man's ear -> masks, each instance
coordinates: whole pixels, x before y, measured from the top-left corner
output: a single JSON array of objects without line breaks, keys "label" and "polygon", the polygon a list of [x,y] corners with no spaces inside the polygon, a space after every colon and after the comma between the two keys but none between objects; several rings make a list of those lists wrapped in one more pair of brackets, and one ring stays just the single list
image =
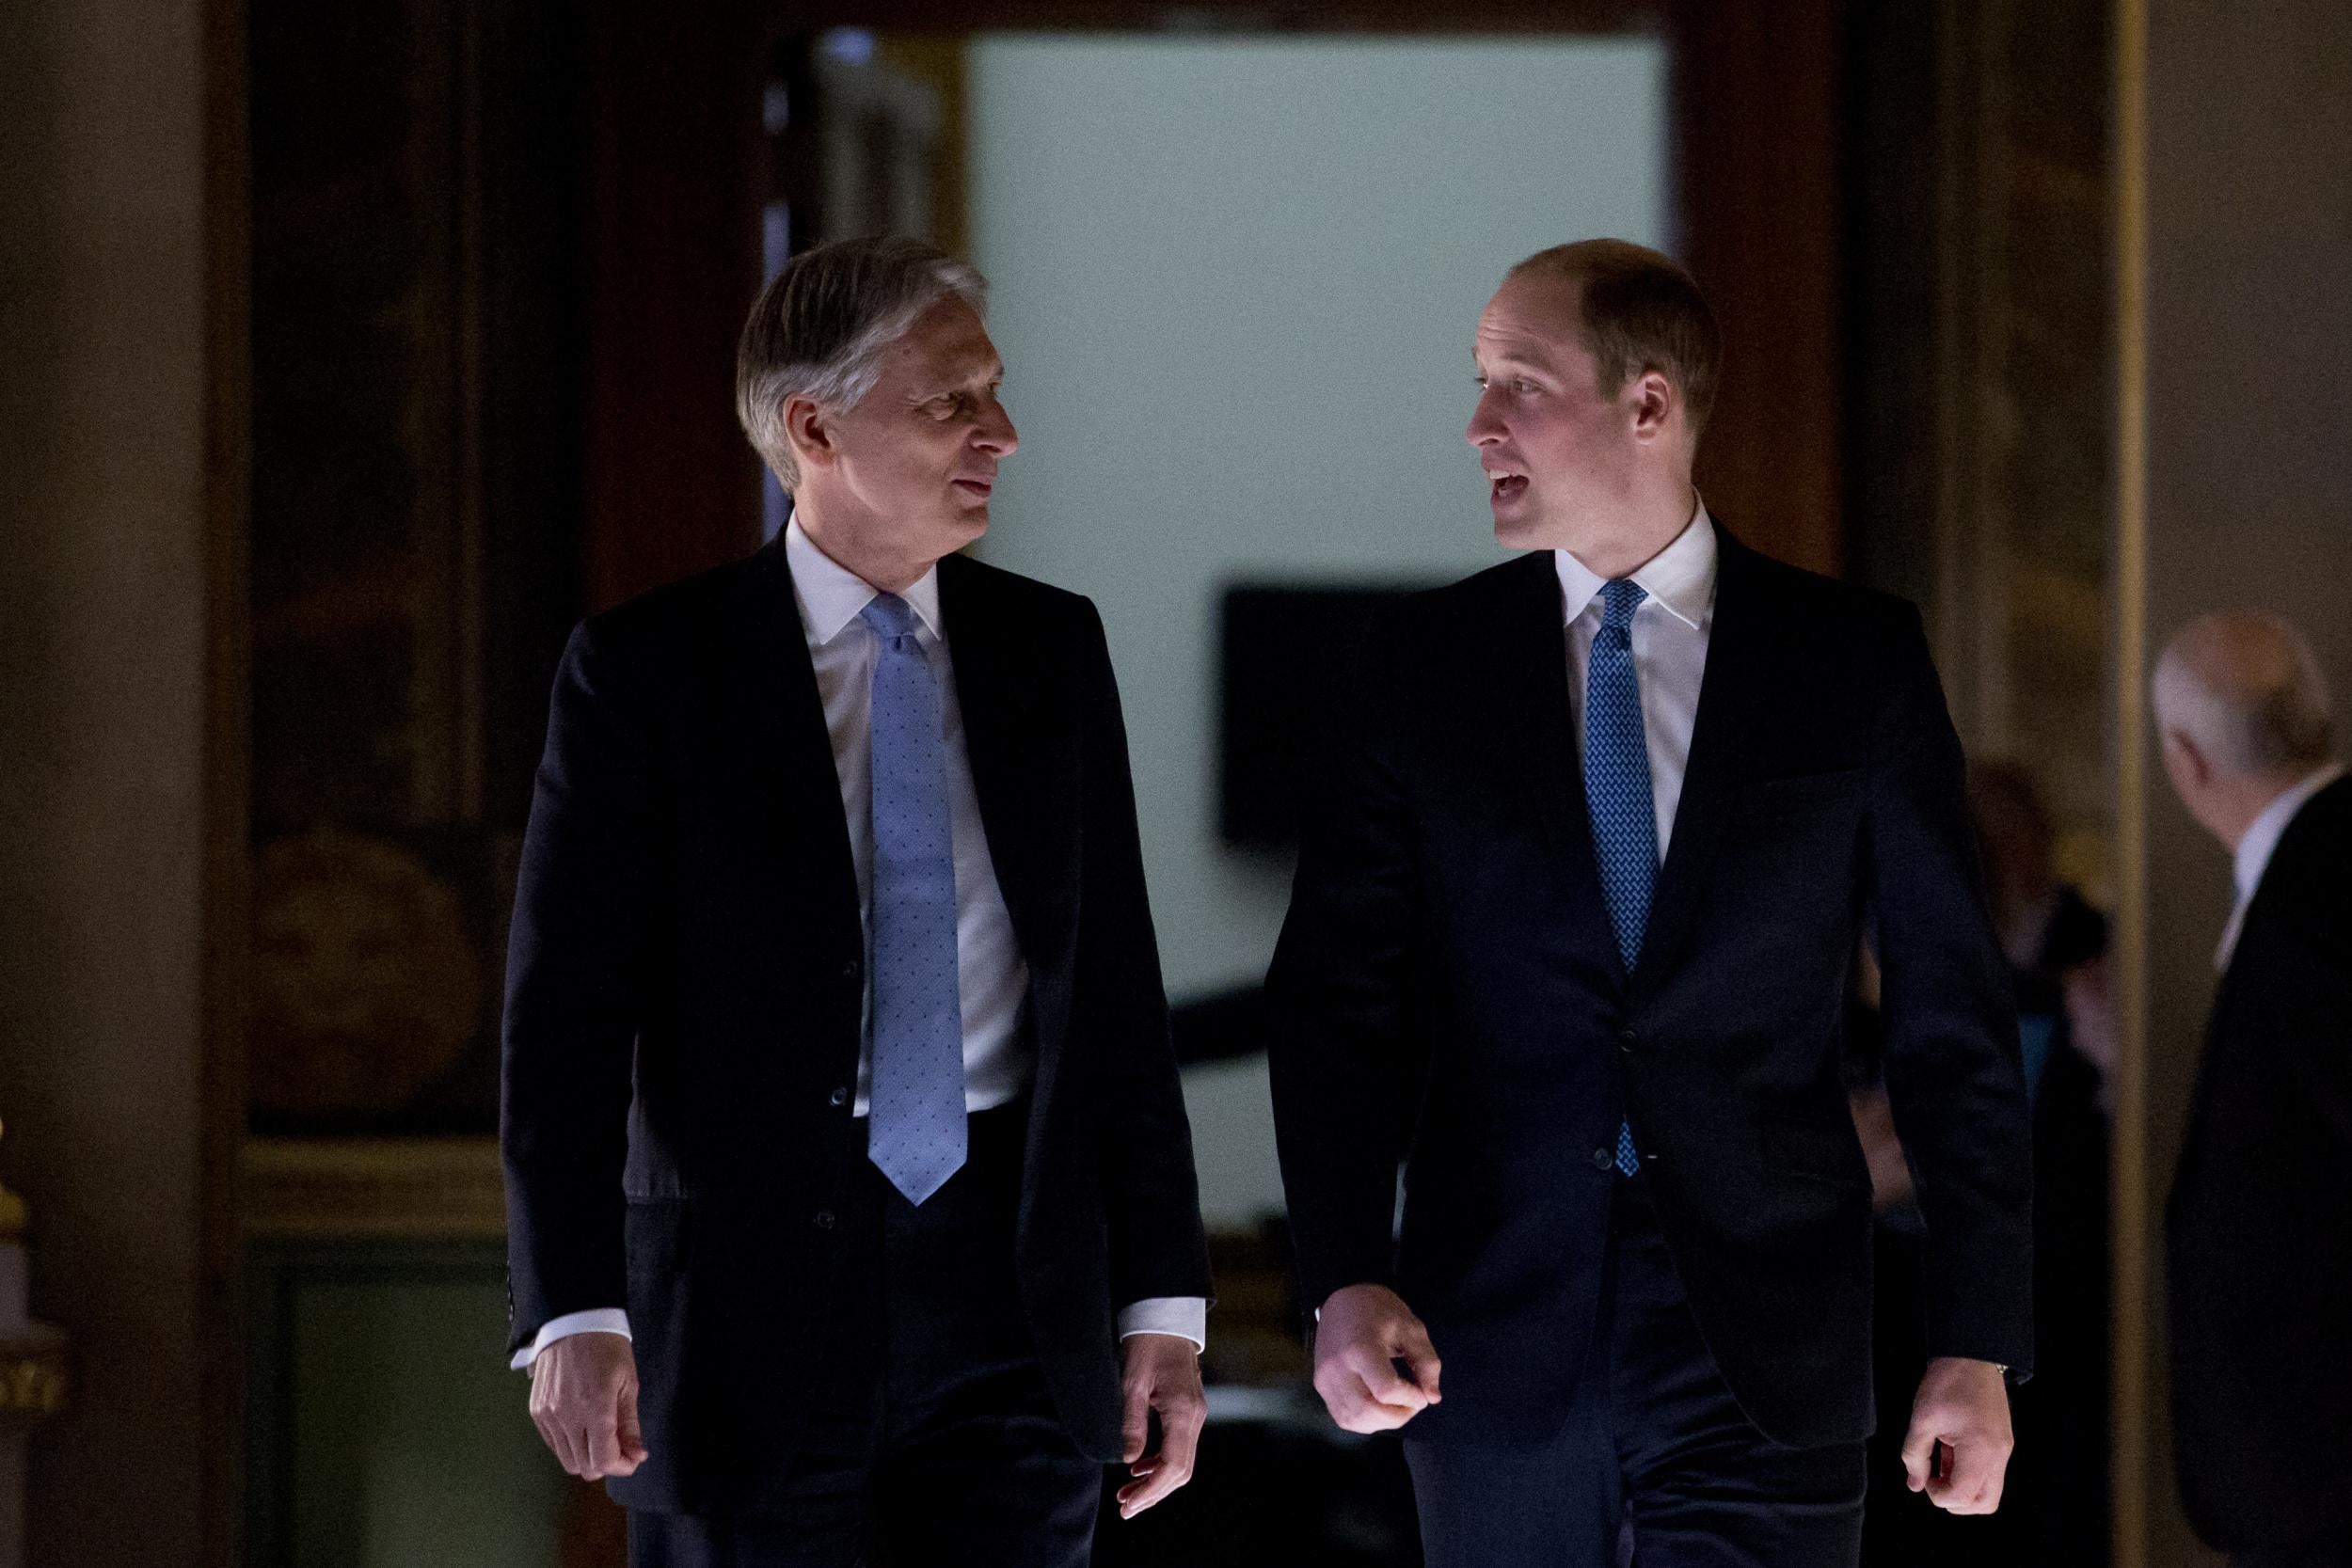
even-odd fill
[{"label": "man's ear", "polygon": [[797,393],[785,401],[782,421],[786,437],[792,447],[802,471],[830,468],[838,458],[838,448],[834,437],[830,412],[815,400]]},{"label": "man's ear", "polygon": [[2209,785],[2212,780],[2212,768],[2194,741],[2185,733],[2175,728],[2163,731],[2163,749],[2179,780],[2201,790]]},{"label": "man's ear", "polygon": [[1668,421],[1680,401],[1679,391],[1663,372],[1654,368],[1645,371],[1629,384],[1627,390],[1632,405],[1634,434],[1637,439],[1649,440],[1663,435]]}]

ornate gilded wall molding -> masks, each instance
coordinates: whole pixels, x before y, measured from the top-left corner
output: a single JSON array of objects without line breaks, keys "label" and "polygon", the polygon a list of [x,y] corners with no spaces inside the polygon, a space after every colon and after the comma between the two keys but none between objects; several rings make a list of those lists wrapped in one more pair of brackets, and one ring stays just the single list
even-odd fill
[{"label": "ornate gilded wall molding", "polygon": [[250,1139],[245,1148],[241,1176],[243,1227],[249,1239],[473,1238],[503,1235],[505,1227],[501,1171],[495,1138]]},{"label": "ornate gilded wall molding", "polygon": [[62,1411],[68,1402],[70,1384],[66,1338],[56,1330],[39,1324],[0,1337],[0,1432],[19,1432]]}]

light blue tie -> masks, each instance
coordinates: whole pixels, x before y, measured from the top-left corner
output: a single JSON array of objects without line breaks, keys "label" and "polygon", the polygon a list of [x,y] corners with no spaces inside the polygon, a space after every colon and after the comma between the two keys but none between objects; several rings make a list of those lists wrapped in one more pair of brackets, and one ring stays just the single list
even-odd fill
[{"label": "light blue tie", "polygon": [[915,621],[908,603],[895,594],[882,594],[861,612],[880,642],[871,696],[872,982],[869,1158],[910,1202],[920,1205],[963,1165],[967,1141],[952,835],[938,680],[914,634]]},{"label": "light blue tie", "polygon": [[[1646,593],[1631,580],[1608,581],[1601,591],[1605,614],[1590,656],[1585,709],[1584,784],[1602,892],[1625,970],[1630,974],[1639,958],[1658,869],[1657,826],[1644,725],[1630,641],[1631,623]],[[1629,1123],[1621,1123],[1615,1152],[1616,1168],[1629,1178],[1638,1173],[1639,1163]]]}]

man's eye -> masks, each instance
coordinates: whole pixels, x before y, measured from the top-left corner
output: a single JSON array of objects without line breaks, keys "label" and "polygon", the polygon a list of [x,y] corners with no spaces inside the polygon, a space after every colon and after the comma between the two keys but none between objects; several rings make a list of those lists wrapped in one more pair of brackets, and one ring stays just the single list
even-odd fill
[{"label": "man's eye", "polygon": [[1515,393],[1521,395],[1533,395],[1541,389],[1534,383],[1520,378],[1513,383],[1513,389]]}]

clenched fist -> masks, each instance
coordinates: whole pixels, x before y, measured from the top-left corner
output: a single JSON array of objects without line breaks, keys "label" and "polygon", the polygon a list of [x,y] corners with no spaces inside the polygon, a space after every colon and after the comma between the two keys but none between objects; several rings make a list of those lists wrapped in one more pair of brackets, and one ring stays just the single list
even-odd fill
[{"label": "clenched fist", "polygon": [[1937,1506],[1956,1514],[1990,1514],[1997,1509],[2013,1440],[2006,1382],[2002,1370],[1988,1361],[1940,1356],[1930,1363],[1916,1395],[1912,1422],[1901,1451],[1911,1491],[1924,1491]]},{"label": "clenched fist", "polygon": [[[1359,1284],[1333,1291],[1319,1314],[1314,1351],[1314,1385],[1337,1424],[1346,1431],[1363,1433],[1398,1429],[1425,1407],[1439,1402],[1439,1361],[1424,1326],[1395,1292],[1381,1285]],[[1394,1363],[1405,1362],[1410,1376],[1399,1375]]]},{"label": "clenched fist", "polygon": [[629,1338],[613,1333],[585,1332],[556,1340],[540,1352],[531,1366],[530,1413],[544,1441],[570,1474],[588,1480],[632,1475],[648,1455],[642,1440],[638,1414],[638,1378]]}]

